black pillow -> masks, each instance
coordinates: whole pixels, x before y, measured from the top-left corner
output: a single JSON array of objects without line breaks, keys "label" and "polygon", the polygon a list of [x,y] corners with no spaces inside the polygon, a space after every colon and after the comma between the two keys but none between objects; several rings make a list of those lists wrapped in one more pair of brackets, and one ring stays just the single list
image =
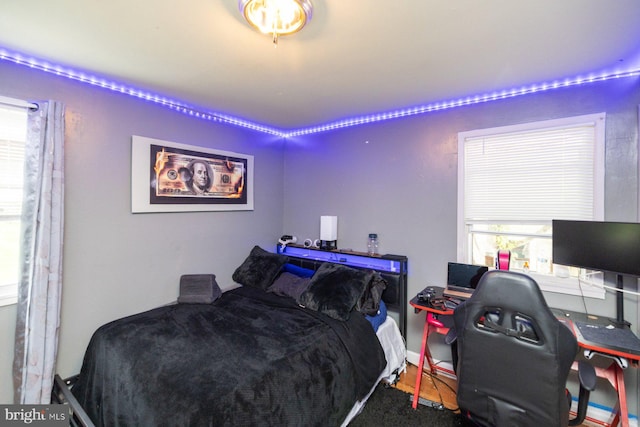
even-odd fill
[{"label": "black pillow", "polygon": [[301,294],[307,287],[311,279],[308,277],[300,277],[287,271],[283,271],[268,289],[268,292],[271,292],[281,296],[287,296],[292,298],[297,301]]},{"label": "black pillow", "polygon": [[387,286],[386,280],[378,272],[373,272],[373,277],[367,285],[361,297],[356,305],[356,310],[357,310],[366,315],[374,316],[378,312],[382,295]]},{"label": "black pillow", "polygon": [[307,289],[303,292],[298,301],[302,306],[325,314],[335,319],[347,321],[352,310],[362,295],[367,285],[373,277],[373,270],[359,270],[338,264],[324,263],[318,269],[312,278]]},{"label": "black pillow", "polygon": [[235,271],[231,277],[234,281],[243,285],[266,290],[273,282],[280,272],[284,264],[288,262],[289,258],[283,255],[268,252],[256,245],[245,260]]}]

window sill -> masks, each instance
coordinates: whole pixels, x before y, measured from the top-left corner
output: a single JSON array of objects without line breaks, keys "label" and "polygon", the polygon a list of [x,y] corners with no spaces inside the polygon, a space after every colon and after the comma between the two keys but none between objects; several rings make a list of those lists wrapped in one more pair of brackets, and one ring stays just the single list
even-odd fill
[{"label": "window sill", "polygon": [[598,274],[589,279],[579,279],[574,277],[562,278],[554,276],[530,273],[530,276],[535,279],[538,283],[542,291],[585,297],[600,299],[605,299],[605,291],[603,285],[602,273]]},{"label": "window sill", "polygon": [[11,284],[7,285],[0,285],[0,307],[15,304],[17,303],[17,284]]},{"label": "window sill", "polygon": [[8,296],[4,297],[0,296],[0,307],[5,306],[17,304],[17,296]]}]

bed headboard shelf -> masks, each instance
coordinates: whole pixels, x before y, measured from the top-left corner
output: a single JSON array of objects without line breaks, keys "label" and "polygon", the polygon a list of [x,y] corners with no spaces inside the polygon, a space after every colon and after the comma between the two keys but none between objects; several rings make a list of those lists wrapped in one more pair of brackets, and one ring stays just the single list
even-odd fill
[{"label": "bed headboard shelf", "polygon": [[297,245],[283,245],[277,244],[277,252],[286,255],[290,258],[290,263],[306,269],[316,270],[322,264],[328,262],[343,264],[354,268],[369,269],[379,272],[387,282],[387,288],[383,294],[383,298],[389,311],[397,315],[398,326],[402,335],[406,340],[407,314],[407,266],[408,260],[406,256],[389,254],[381,255],[370,255],[360,252],[337,250],[327,250],[315,248],[309,248]]}]

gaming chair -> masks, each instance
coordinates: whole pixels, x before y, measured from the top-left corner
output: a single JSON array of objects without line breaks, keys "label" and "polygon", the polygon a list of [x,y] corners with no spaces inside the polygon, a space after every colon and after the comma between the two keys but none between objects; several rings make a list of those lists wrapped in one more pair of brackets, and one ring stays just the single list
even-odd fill
[{"label": "gaming chair", "polygon": [[576,338],[569,328],[555,317],[549,308],[536,282],[530,276],[510,271],[494,270],[485,274],[471,297],[455,309],[453,317],[454,325],[446,339],[448,343],[457,343],[457,350],[458,404],[463,414],[476,424],[483,426],[530,426],[541,427],[579,425],[584,420],[590,391],[595,388],[596,377],[594,368],[586,362],[579,362],[580,393],[577,418],[569,420],[571,398],[566,388],[566,381],[578,350]]}]

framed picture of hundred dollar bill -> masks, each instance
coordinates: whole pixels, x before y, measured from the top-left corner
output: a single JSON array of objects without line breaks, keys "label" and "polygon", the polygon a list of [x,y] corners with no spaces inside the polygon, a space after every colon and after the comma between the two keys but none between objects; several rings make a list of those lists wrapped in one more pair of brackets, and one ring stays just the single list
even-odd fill
[{"label": "framed picture of hundred dollar bill", "polygon": [[253,210],[253,156],[237,153],[165,141],[133,135],[132,140],[132,213],[165,212],[218,211]]}]

